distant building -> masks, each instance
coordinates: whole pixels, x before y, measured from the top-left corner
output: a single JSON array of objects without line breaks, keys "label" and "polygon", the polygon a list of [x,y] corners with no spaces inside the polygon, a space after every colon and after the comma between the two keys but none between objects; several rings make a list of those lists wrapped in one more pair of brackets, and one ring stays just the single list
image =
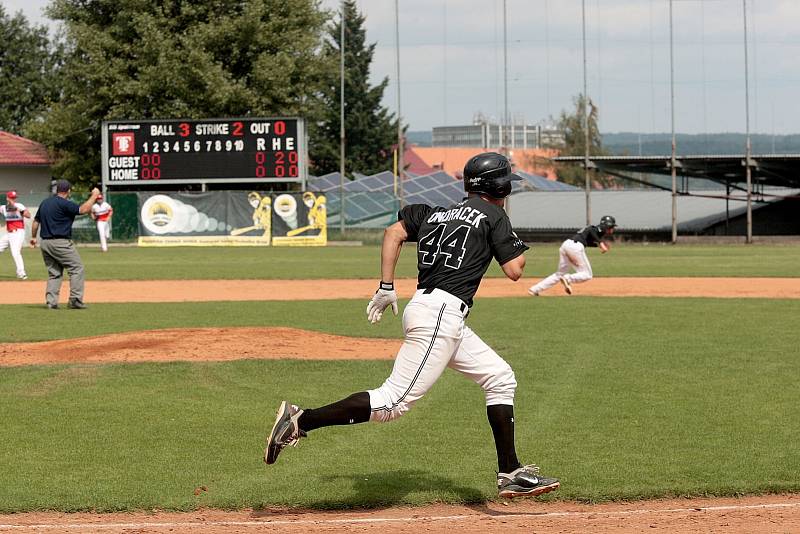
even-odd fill
[{"label": "distant building", "polygon": [[478,117],[472,125],[434,127],[432,133],[432,147],[477,147],[487,149],[493,149],[506,146],[510,149],[518,148],[522,149],[537,148],[558,148],[564,146],[564,132],[559,130],[552,125],[542,125],[511,124],[507,127],[490,121],[482,117]]},{"label": "distant building", "polygon": [[34,141],[17,136],[4,131],[0,131],[0,193],[4,193],[9,190],[15,190],[21,195],[27,195],[33,193],[47,194],[50,190],[51,181],[50,160],[47,150],[44,146]]}]

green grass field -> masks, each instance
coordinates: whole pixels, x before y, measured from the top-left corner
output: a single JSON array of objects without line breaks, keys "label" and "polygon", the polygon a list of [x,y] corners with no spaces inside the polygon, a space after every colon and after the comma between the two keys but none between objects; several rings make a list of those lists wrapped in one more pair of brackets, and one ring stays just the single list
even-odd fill
[{"label": "green grass field", "polygon": [[[262,464],[263,440],[282,398],[311,407],[381,384],[393,362],[238,361],[234,362],[107,365],[73,365],[0,368],[0,512],[31,510],[126,510],[263,507],[273,505],[326,508],[443,502],[475,502],[494,498],[494,450],[480,389],[450,370],[408,415],[390,424],[316,430],[269,469]],[[727,495],[800,490],[800,432],[796,382],[799,370],[794,322],[800,314],[800,300],[603,298],[545,299],[511,298],[479,300],[467,323],[510,362],[517,373],[517,442],[521,460],[539,463],[547,474],[562,478],[562,489],[544,498],[596,501],[679,495]],[[82,313],[52,313],[26,305],[6,306],[25,327],[14,340],[50,339],[144,328],[218,325],[288,325],[346,335],[400,337],[400,319],[388,316],[378,327],[366,323],[362,301],[149,304],[97,304]],[[193,495],[199,485],[209,490]]]},{"label": "green grass field", "polygon": [[[89,280],[206,279],[270,279],[379,278],[379,246],[356,247],[286,248],[275,247],[253,248],[158,248],[114,247],[104,255],[97,247],[80,247]],[[619,244],[609,254],[601,255],[597,249],[589,249],[589,256],[597,276],[746,276],[789,277],[800,276],[800,245],[706,245]],[[554,244],[535,245],[527,254],[526,277],[544,277],[557,269],[558,245]],[[39,251],[27,248],[23,252],[29,277],[44,280],[46,273]],[[397,271],[398,277],[416,277],[416,259],[410,244],[401,255]],[[0,254],[0,280],[15,280],[14,263],[9,255]],[[493,264],[487,276],[503,276],[498,266]]]}]

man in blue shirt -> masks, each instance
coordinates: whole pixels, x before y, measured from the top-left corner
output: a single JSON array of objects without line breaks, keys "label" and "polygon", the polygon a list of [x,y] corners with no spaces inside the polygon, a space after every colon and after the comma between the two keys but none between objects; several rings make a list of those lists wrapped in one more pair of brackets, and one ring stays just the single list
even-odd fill
[{"label": "man in blue shirt", "polygon": [[89,213],[100,192],[96,187],[92,190],[90,198],[80,205],[68,200],[71,186],[67,180],[59,180],[56,185],[56,195],[45,200],[39,207],[32,225],[31,247],[37,247],[37,234],[41,226],[41,247],[43,259],[48,271],[48,280],[46,290],[46,304],[49,309],[57,309],[64,268],[70,274],[70,294],[68,307],[74,309],[83,309],[87,306],[83,303],[84,285],[84,266],[72,240],[72,225],[76,215]]}]

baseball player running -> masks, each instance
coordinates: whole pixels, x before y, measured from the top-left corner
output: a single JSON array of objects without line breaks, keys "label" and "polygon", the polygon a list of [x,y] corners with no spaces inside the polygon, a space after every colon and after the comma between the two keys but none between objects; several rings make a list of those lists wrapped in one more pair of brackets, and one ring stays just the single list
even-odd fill
[{"label": "baseball player running", "polygon": [[[571,295],[573,291],[572,284],[586,282],[592,279],[593,275],[591,266],[585,250],[586,247],[599,247],[603,254],[611,248],[602,239],[613,234],[616,224],[614,217],[607,215],[601,218],[599,225],[591,225],[587,226],[568,239],[563,242],[559,250],[559,263],[557,271],[529,288],[528,292],[534,296],[538,296],[545,290],[561,282],[566,293]],[[574,273],[570,274],[570,268],[575,269]]]},{"label": "baseball player running", "polygon": [[102,252],[107,252],[107,241],[110,235],[109,221],[112,215],[113,210],[109,203],[105,201],[103,195],[99,195],[96,200],[95,204],[93,204],[90,213],[91,218],[96,221],[96,224],[100,238],[101,248]]},{"label": "baseball player running", "polygon": [[17,278],[23,280],[27,279],[23,258],[21,252],[25,239],[25,218],[30,218],[30,213],[22,203],[16,201],[17,197],[17,192],[12,190],[6,194],[7,201],[5,205],[0,206],[0,214],[5,218],[7,233],[0,237],[0,253],[8,247],[15,263]]},{"label": "baseball player running", "polygon": [[514,232],[503,208],[504,198],[511,192],[511,181],[520,179],[512,170],[507,157],[496,153],[484,153],[470,159],[464,168],[464,187],[469,197],[448,208],[414,204],[400,209],[398,221],[385,230],[381,254],[382,278],[378,289],[367,306],[367,318],[373,324],[378,322],[388,307],[398,314],[397,298],[393,284],[395,268],[404,241],[416,241],[419,273],[417,290],[403,313],[404,342],[396,357],[393,369],[387,380],[378,388],[353,394],[337,402],[318,408],[302,409],[283,400],[278,409],[276,419],[266,443],[265,462],[272,465],[286,445],[295,445],[313,429],[334,425],[391,421],[405,414],[434,384],[447,367],[462,373],[482,387],[485,393],[488,420],[494,436],[499,470],[496,478],[500,497],[531,496],[556,490],[560,484],[557,479],[540,477],[537,466],[520,464],[515,451],[513,402],[517,384],[511,366],[464,324],[480,282],[493,258],[497,260],[507,277],[515,281],[522,276],[527,248]]}]

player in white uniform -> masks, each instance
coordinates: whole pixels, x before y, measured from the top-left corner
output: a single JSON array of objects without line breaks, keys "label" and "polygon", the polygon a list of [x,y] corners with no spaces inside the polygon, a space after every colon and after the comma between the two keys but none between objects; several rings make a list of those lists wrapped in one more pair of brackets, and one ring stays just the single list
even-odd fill
[{"label": "player in white uniform", "polygon": [[16,191],[9,191],[6,196],[7,201],[5,205],[0,206],[0,214],[5,218],[7,233],[0,238],[0,253],[9,247],[16,266],[16,277],[23,280],[27,279],[23,258],[21,252],[25,239],[25,218],[30,218],[30,213],[23,204],[16,202],[17,196]]},{"label": "player in white uniform", "polygon": [[502,206],[511,189],[511,180],[522,179],[512,173],[511,164],[505,156],[495,153],[484,153],[472,158],[464,168],[464,185],[468,198],[450,207],[432,207],[422,204],[407,205],[399,211],[399,221],[387,228],[384,235],[381,257],[382,281],[367,308],[368,320],[378,322],[387,308],[398,314],[397,298],[393,285],[396,264],[403,242],[416,240],[419,276],[417,290],[403,312],[404,342],[397,355],[391,375],[377,388],[356,393],[332,404],[312,409],[301,409],[284,401],[279,407],[275,423],[266,443],[265,462],[272,465],[285,445],[294,445],[308,432],[322,427],[368,422],[388,422],[403,416],[425,395],[448,367],[464,374],[484,390],[487,417],[493,434],[498,462],[497,486],[500,497],[532,496],[556,490],[560,484],[557,479],[540,477],[536,465],[522,465],[517,458],[514,441],[514,397],[517,383],[511,366],[464,323],[482,278],[493,259],[499,263],[507,277],[516,281],[521,277],[525,263],[524,251],[529,249],[516,235]]},{"label": "player in white uniform", "polygon": [[[603,254],[611,248],[603,239],[612,235],[617,225],[613,216],[607,215],[602,217],[599,225],[588,225],[563,242],[559,250],[559,262],[557,271],[529,288],[528,293],[533,296],[538,296],[544,291],[560,282],[563,286],[566,293],[570,296],[573,292],[572,284],[587,282],[593,278],[592,268],[585,250],[588,247],[598,247]],[[575,269],[574,273],[570,274],[570,268]]]},{"label": "player in white uniform", "polygon": [[105,253],[107,250],[107,241],[110,236],[109,221],[113,212],[113,210],[109,203],[105,201],[103,196],[101,195],[97,197],[96,202],[92,207],[90,215],[96,222],[101,244],[101,250]]}]

